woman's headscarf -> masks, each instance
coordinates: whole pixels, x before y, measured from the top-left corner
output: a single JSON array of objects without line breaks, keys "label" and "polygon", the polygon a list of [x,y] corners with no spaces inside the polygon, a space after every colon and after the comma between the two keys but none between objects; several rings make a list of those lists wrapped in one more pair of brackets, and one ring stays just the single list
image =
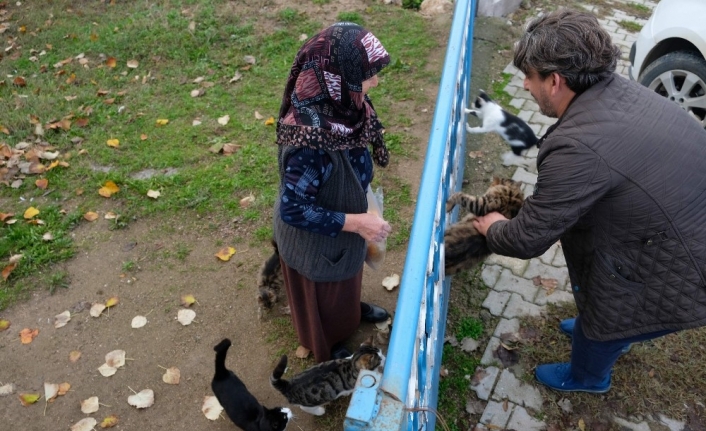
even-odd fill
[{"label": "woman's headscarf", "polygon": [[371,33],[355,23],[342,22],[333,25],[314,36],[301,47],[292,66],[281,105],[277,127],[277,144],[337,151],[371,145],[373,158],[377,164],[384,167],[389,163],[389,154],[383,140],[383,128],[368,96],[363,94],[362,82],[375,75],[390,62],[389,55],[378,39]]}]

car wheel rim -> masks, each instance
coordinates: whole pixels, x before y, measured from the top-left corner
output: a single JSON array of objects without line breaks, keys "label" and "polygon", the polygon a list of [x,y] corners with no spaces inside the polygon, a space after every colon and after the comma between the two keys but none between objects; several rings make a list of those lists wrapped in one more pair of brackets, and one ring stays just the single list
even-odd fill
[{"label": "car wheel rim", "polygon": [[673,70],[660,74],[649,86],[650,89],[678,104],[693,117],[700,122],[703,127],[706,127],[706,82],[697,75],[691,72],[684,70]]}]

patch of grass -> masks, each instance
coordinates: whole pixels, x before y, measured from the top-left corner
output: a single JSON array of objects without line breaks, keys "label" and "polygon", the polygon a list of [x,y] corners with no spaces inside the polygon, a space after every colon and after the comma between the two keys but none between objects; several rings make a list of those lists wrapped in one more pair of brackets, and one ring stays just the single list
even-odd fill
[{"label": "patch of grass", "polygon": [[446,344],[443,349],[442,362],[445,368],[449,371],[448,375],[440,378],[438,390],[438,409],[444,419],[452,430],[464,430],[462,417],[465,417],[465,405],[472,392],[470,388],[470,379],[466,376],[471,376],[475,373],[475,369],[480,363],[479,359],[475,358],[456,347]]},{"label": "patch of grass", "polygon": [[[239,219],[251,237],[260,242],[269,239],[271,220],[268,215],[279,189],[274,128],[255,118],[255,110],[267,118],[276,117],[291,63],[301,44],[299,34],[312,35],[329,22],[288,7],[265,17],[276,24],[261,32],[255,19],[231,12],[230,1],[177,0],[167,3],[142,2],[88,3],[79,8],[70,0],[55,0],[40,8],[8,4],[13,14],[5,36],[15,38],[18,49],[2,58],[8,73],[2,77],[6,85],[0,85],[0,120],[9,133],[2,138],[10,149],[25,141],[35,149],[47,149],[37,143],[46,141],[65,163],[42,173],[27,176],[18,188],[3,187],[2,213],[23,214],[30,200],[40,208],[45,225],[29,225],[23,222],[0,226],[0,259],[20,253],[25,257],[12,273],[1,296],[25,288],[13,285],[49,264],[69,258],[73,253],[70,231],[87,211],[117,213],[110,229],[128,228],[132,221],[149,217],[169,218],[183,213],[223,220]],[[396,156],[413,157],[416,143],[398,130],[412,122],[398,107],[401,100],[429,103],[424,93],[414,90],[428,82],[438,82],[440,71],[427,71],[426,57],[438,45],[428,31],[430,24],[414,12],[389,5],[373,4],[364,12],[345,12],[338,18],[361,23],[375,33],[391,55],[394,63],[380,74],[380,86],[371,93],[382,122],[388,127],[390,148]],[[408,186],[386,207],[399,213],[410,205]],[[410,222],[399,216],[399,227],[392,245],[405,243]],[[208,151],[215,144],[237,144],[240,150],[229,156]],[[113,181],[121,189],[108,199],[97,194],[107,181]],[[240,207],[239,200],[250,193],[257,199],[247,210]],[[36,179],[48,179],[48,191],[34,186]],[[75,214],[60,214],[58,206],[76,208]],[[162,193],[156,200],[146,197],[150,189]],[[174,254],[181,261],[189,255],[186,248]],[[24,77],[25,87],[11,84],[16,77]],[[52,241],[40,240],[47,231],[55,235]],[[119,147],[107,146],[109,139],[119,139]],[[216,121],[227,114],[231,118],[225,125]],[[200,97],[191,97],[192,90],[202,89]],[[63,129],[52,124],[66,118]],[[246,55],[255,57],[255,64],[246,63]],[[129,60],[135,60],[138,67],[128,67]],[[317,4],[326,4],[329,0],[312,0]],[[231,82],[237,71],[242,78]],[[12,183],[16,177],[0,178]],[[29,30],[19,33],[20,24]]]},{"label": "patch of grass", "polygon": [[46,284],[49,292],[53,294],[57,288],[70,288],[70,283],[69,274],[65,271],[57,271],[53,272],[46,277]]},{"label": "patch of grass", "polygon": [[[610,412],[626,418],[630,416],[648,416],[657,411],[670,418],[685,421],[706,391],[706,372],[700,359],[706,352],[702,341],[706,335],[706,327],[680,332],[646,342],[634,344],[630,352],[620,357],[613,369],[612,387],[609,392],[599,397],[578,393],[558,393],[538,385],[545,401],[543,409],[546,424],[577,423],[580,417],[585,420],[587,429],[593,429],[610,422],[604,415],[606,404],[611,406]],[[521,318],[521,328],[537,336],[521,344],[518,350],[521,366],[531,380],[531,370],[539,364],[570,361],[571,342],[558,328],[559,321],[576,316],[576,307],[572,304],[563,306],[549,306],[543,318]],[[569,414],[562,411],[556,403],[562,398],[567,398],[573,407],[573,412]]]},{"label": "patch of grass", "polygon": [[631,32],[638,32],[642,29],[642,25],[638,23],[633,21],[622,20],[617,22],[618,25],[624,29]]},{"label": "patch of grass", "polygon": [[457,330],[456,335],[459,340],[466,338],[478,339],[482,334],[484,330],[483,323],[475,318],[471,317],[464,317],[460,322]]},{"label": "patch of grass", "polygon": [[362,16],[357,12],[340,12],[337,17],[338,21],[352,22],[363,26],[366,24]]},{"label": "patch of grass", "polygon": [[403,8],[410,9],[418,10],[420,7],[423,0],[402,0],[402,4]]},{"label": "patch of grass", "polygon": [[501,105],[505,109],[515,114],[519,114],[519,110],[511,105],[509,104],[513,98],[511,95],[504,90],[508,83],[509,83],[513,76],[512,74],[504,73],[501,75],[501,79],[493,81],[491,90],[489,94],[491,98]]},{"label": "patch of grass", "polygon": [[645,5],[633,2],[624,3],[618,2],[613,5],[613,6],[639,18],[645,19],[649,18],[652,13],[652,9]]},{"label": "patch of grass", "polygon": [[134,271],[138,269],[136,262],[132,261],[127,261],[122,263],[122,271],[125,272],[130,272]]}]

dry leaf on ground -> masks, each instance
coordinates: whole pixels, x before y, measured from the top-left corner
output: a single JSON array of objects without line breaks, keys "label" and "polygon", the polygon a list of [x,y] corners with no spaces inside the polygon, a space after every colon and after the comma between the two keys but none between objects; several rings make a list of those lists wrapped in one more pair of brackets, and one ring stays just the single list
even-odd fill
[{"label": "dry leaf on ground", "polygon": [[40,212],[39,210],[34,207],[29,207],[24,213],[23,217],[26,219],[30,219],[39,214]]},{"label": "dry leaf on ground", "polygon": [[188,295],[183,295],[181,298],[181,303],[184,307],[188,307],[195,303],[196,301],[195,297],[191,294],[186,294]]},{"label": "dry leaf on ground", "polygon": [[205,396],[204,401],[202,407],[202,411],[206,417],[210,420],[217,420],[223,410],[223,408],[220,404],[215,396]]},{"label": "dry leaf on ground", "polygon": [[255,198],[252,194],[241,199],[239,203],[241,208],[246,208],[250,206],[255,200]]},{"label": "dry leaf on ground", "polygon": [[118,424],[119,421],[117,416],[115,415],[111,415],[105,418],[104,418],[100,425],[101,428],[110,428]]},{"label": "dry leaf on ground", "polygon": [[178,313],[177,320],[183,325],[185,326],[190,324],[193,320],[195,318],[196,314],[193,310],[187,309],[182,309],[178,311]]},{"label": "dry leaf on ground", "polygon": [[129,68],[133,68],[133,69],[138,67],[139,66],[139,62],[138,61],[133,59],[134,60],[129,60],[127,63],[127,67]]},{"label": "dry leaf on ground", "polygon": [[71,315],[70,311],[67,310],[55,316],[54,327],[56,328],[60,328],[66,325],[71,319]]},{"label": "dry leaf on ground", "polygon": [[170,384],[179,384],[180,378],[180,370],[175,367],[171,367],[166,370],[166,371],[162,378],[165,383]]},{"label": "dry leaf on ground", "polygon": [[82,401],[81,402],[81,411],[86,414],[94,413],[94,412],[98,411],[99,407],[99,400],[97,396],[94,396]]},{"label": "dry leaf on ground", "polygon": [[126,351],[118,349],[110,352],[105,356],[106,364],[111,367],[118,368],[123,367],[125,363],[125,359]]},{"label": "dry leaf on ground", "polygon": [[121,142],[117,139],[110,139],[106,141],[106,143],[107,145],[114,148],[118,148],[120,143]]},{"label": "dry leaf on ground", "polygon": [[388,291],[392,291],[395,287],[399,286],[400,282],[400,276],[397,274],[393,274],[393,275],[385,277],[382,281],[382,286],[385,287]]},{"label": "dry leaf on ground", "polygon": [[70,390],[71,386],[68,382],[66,382],[59,384],[58,396],[59,395],[64,395]]},{"label": "dry leaf on ground", "polygon": [[148,190],[147,195],[149,197],[155,199],[156,199],[162,194],[158,191],[154,190]]},{"label": "dry leaf on ground", "polygon": [[270,126],[274,124],[275,122],[274,116],[273,118],[272,116],[268,118],[264,123],[266,126]]},{"label": "dry leaf on ground", "polygon": [[16,387],[13,383],[9,383],[2,386],[0,386],[0,396],[5,396],[10,395],[15,392]]},{"label": "dry leaf on ground", "polygon": [[80,358],[82,354],[80,351],[75,350],[70,352],[69,357],[70,362],[75,363]]},{"label": "dry leaf on ground", "polygon": [[105,304],[106,308],[109,308],[114,306],[118,304],[119,302],[119,298],[116,296],[115,296],[108,299]]},{"label": "dry leaf on ground", "polygon": [[295,356],[302,359],[308,357],[311,351],[307,348],[303,346],[299,345],[295,353]]},{"label": "dry leaf on ground", "polygon": [[112,181],[106,181],[103,186],[99,189],[98,193],[102,196],[107,198],[120,191],[120,188]]},{"label": "dry leaf on ground", "polygon": [[223,247],[214,255],[218,258],[223,261],[229,261],[231,257],[235,254],[236,250],[232,247]]},{"label": "dry leaf on ground", "polygon": [[12,271],[16,268],[17,264],[18,263],[11,263],[3,268],[2,272],[2,276],[4,280],[7,280]]},{"label": "dry leaf on ground", "polygon": [[41,394],[34,394],[24,393],[19,395],[20,402],[21,402],[23,406],[28,406],[35,403],[41,398]]},{"label": "dry leaf on ground", "polygon": [[93,317],[99,317],[101,314],[103,310],[105,310],[106,306],[104,304],[100,303],[94,303],[91,307],[89,314]]},{"label": "dry leaf on ground", "polygon": [[135,394],[128,397],[128,403],[133,406],[139,409],[144,408],[151,407],[154,403],[154,392],[150,389],[145,389]]},{"label": "dry leaf on ground", "polygon": [[34,338],[38,335],[39,331],[40,330],[36,329],[32,330],[28,328],[24,328],[24,329],[20,331],[20,336],[22,345],[23,344],[27,344],[31,343]]},{"label": "dry leaf on ground", "polygon": [[97,423],[97,422],[94,418],[88,417],[81,420],[75,424],[70,427],[71,431],[89,431],[93,430],[93,429]]},{"label": "dry leaf on ground", "polygon": [[163,126],[168,124],[169,122],[169,120],[167,119],[157,119],[156,121],[156,125],[159,126]]},{"label": "dry leaf on ground", "polygon": [[44,389],[45,393],[44,397],[46,402],[51,402],[55,399],[54,398],[58,396],[59,389],[59,385],[54,383],[52,383],[44,382]]},{"label": "dry leaf on ground", "polygon": [[114,375],[117,371],[117,368],[112,367],[107,364],[102,364],[98,369],[98,370],[102,376],[107,377]]},{"label": "dry leaf on ground", "polygon": [[230,119],[230,117],[229,115],[225,115],[223,116],[218,118],[217,121],[220,125],[227,125]]},{"label": "dry leaf on ground", "polygon": [[145,316],[142,316],[138,315],[133,318],[131,323],[131,327],[135,329],[140,328],[146,325],[147,324],[147,320]]},{"label": "dry leaf on ground", "polygon": [[85,219],[90,222],[95,221],[99,217],[97,213],[92,211],[89,211],[83,215],[84,219]]},{"label": "dry leaf on ground", "polygon": [[9,328],[11,325],[10,321],[4,319],[0,319],[0,331],[3,331]]}]

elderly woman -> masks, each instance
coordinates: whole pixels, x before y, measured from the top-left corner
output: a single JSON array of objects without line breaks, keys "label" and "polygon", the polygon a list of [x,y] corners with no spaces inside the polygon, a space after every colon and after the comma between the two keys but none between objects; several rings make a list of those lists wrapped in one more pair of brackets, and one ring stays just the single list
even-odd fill
[{"label": "elderly woman", "polygon": [[[279,250],[292,318],[301,345],[311,350],[317,362],[346,357],[352,353],[342,343],[357,330],[360,321],[379,322],[388,319],[388,312],[377,306],[360,302],[366,242],[384,240],[391,230],[390,225],[378,215],[367,213],[366,190],[373,178],[373,160],[382,167],[387,166],[389,155],[383,141],[383,128],[366,92],[378,85],[377,73],[390,62],[389,55],[376,37],[361,26],[351,23],[337,23],[316,34],[301,47],[293,63],[283,97],[277,127],[278,158],[281,186],[274,213],[274,234]],[[373,149],[372,157],[368,145]]]}]

